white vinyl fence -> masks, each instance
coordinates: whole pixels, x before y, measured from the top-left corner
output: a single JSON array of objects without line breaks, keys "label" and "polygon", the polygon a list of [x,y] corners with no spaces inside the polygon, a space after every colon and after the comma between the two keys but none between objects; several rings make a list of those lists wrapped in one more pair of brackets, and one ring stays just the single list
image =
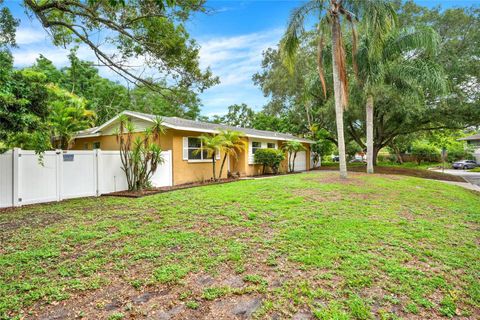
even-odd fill
[{"label": "white vinyl fence", "polygon": [[[119,151],[104,151],[100,150],[86,151],[48,151],[43,154],[43,160],[39,162],[39,156],[33,151],[15,149],[0,155],[0,208],[29,204],[56,201],[65,199],[100,195],[117,191],[127,190],[127,182],[121,166]],[[156,187],[172,186],[172,151],[163,151],[162,155],[165,161],[160,165],[152,178],[152,185]]]}]

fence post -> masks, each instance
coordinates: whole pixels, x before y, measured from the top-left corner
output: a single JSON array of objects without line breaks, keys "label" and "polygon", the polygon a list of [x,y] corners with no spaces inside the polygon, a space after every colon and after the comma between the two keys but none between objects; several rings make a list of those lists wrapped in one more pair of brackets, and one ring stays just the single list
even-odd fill
[{"label": "fence post", "polygon": [[21,149],[19,148],[14,148],[12,154],[13,167],[12,188],[13,188],[12,193],[12,204],[14,207],[18,207],[22,205],[21,190],[21,183],[22,179],[21,174]]},{"label": "fence post", "polygon": [[94,163],[95,181],[96,195],[97,197],[101,195],[100,191],[101,181],[101,176],[100,172],[102,167],[101,166],[101,149],[94,149]]},{"label": "fence post", "polygon": [[57,193],[57,201],[61,201],[63,198],[63,150],[59,149],[55,149],[56,169],[56,183],[57,189],[56,187]]}]

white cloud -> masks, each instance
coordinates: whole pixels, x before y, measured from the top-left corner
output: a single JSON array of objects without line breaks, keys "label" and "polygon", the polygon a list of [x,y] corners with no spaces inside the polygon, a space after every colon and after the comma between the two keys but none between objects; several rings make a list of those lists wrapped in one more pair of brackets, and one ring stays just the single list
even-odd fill
[{"label": "white cloud", "polygon": [[210,66],[214,74],[219,76],[221,83],[208,91],[201,96],[206,114],[225,113],[229,105],[243,102],[256,109],[260,108],[264,104],[266,100],[261,93],[259,88],[255,87],[251,79],[254,73],[260,70],[262,58],[262,52],[268,48],[276,46],[282,34],[283,29],[275,29],[262,32],[230,37],[220,37],[198,41],[201,46],[200,53],[200,62],[203,69]]},{"label": "white cloud", "polygon": [[35,43],[39,43],[47,41],[49,41],[47,32],[42,28],[20,27],[22,28],[17,29],[16,34],[16,43],[19,45],[26,45]]}]

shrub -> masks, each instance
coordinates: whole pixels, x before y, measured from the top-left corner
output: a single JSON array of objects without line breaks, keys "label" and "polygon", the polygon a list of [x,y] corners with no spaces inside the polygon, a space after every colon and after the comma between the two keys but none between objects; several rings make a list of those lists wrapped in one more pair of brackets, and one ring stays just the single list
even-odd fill
[{"label": "shrub", "polygon": [[267,166],[271,169],[274,174],[277,174],[281,162],[285,159],[285,155],[281,150],[273,149],[258,149],[254,155],[254,159],[255,163],[263,165],[262,173],[265,173]]},{"label": "shrub", "polygon": [[438,162],[440,157],[440,151],[436,147],[425,142],[420,141],[413,144],[412,149],[412,154],[414,155],[415,159],[418,164],[421,164],[422,161],[434,162]]}]

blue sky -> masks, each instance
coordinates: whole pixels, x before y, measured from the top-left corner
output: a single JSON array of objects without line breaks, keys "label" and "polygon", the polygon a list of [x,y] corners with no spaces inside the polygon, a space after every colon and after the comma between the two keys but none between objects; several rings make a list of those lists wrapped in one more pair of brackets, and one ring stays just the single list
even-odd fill
[{"label": "blue sky", "polygon": [[[201,46],[200,57],[201,67],[210,66],[215,75],[220,77],[221,83],[201,94],[203,115],[225,114],[228,106],[235,103],[245,103],[256,110],[260,110],[267,100],[263,95],[259,88],[254,85],[251,79],[253,74],[261,69],[262,51],[277,44],[283,32],[291,10],[301,4],[303,1],[208,1],[206,6],[210,9],[208,14],[197,14],[192,17],[187,26],[190,33]],[[60,67],[67,63],[68,50],[52,46],[47,34],[42,28],[37,21],[28,18],[24,13],[20,1],[6,0],[5,3],[21,21],[17,34],[18,49],[13,50],[16,67],[30,66],[41,53]],[[455,6],[470,6],[480,4],[480,0],[420,0],[416,3],[427,6],[433,6],[440,5],[445,8]],[[80,47],[78,54],[81,59],[95,61],[92,53],[86,47]],[[102,75],[112,79],[116,79],[113,73],[104,67],[99,69]]]}]

